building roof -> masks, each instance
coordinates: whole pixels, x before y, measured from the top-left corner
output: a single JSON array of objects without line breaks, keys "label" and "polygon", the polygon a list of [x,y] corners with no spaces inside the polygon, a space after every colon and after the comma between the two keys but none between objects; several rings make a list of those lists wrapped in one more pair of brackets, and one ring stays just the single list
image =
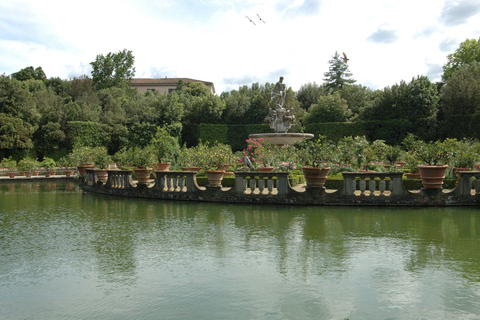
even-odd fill
[{"label": "building roof", "polygon": [[141,86],[146,85],[155,86],[153,85],[160,86],[177,86],[178,82],[183,79],[185,86],[192,82],[202,82],[208,87],[212,88],[213,93],[215,93],[215,90],[213,82],[199,80],[187,78],[170,78],[164,77],[166,78],[135,78],[131,79],[130,84],[133,86]]}]

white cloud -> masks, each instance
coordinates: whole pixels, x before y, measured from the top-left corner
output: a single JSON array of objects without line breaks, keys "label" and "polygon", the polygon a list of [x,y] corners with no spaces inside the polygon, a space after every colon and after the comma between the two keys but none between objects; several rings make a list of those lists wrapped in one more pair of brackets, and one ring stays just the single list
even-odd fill
[{"label": "white cloud", "polygon": [[[434,77],[446,60],[446,55],[467,38],[478,38],[480,31],[468,18],[458,25],[445,24],[449,2],[436,0],[391,2],[376,0],[354,1],[314,0],[248,0],[244,1],[196,0],[159,1],[153,2],[144,0],[100,1],[86,0],[80,4],[61,0],[29,1],[14,0],[0,4],[0,72],[9,74],[28,66],[41,66],[49,77],[68,78],[90,72],[89,64],[100,53],[117,52],[125,48],[134,52],[137,77],[190,77],[214,82],[218,93],[253,83],[277,82],[279,74],[285,76],[285,82],[296,90],[303,84],[310,82],[322,83],[324,72],[328,71],[328,62],[335,52],[346,52],[350,59],[349,66],[357,83],[380,89],[425,73]],[[246,16],[250,17],[257,25],[250,23]],[[262,24],[257,14],[266,22]]]}]

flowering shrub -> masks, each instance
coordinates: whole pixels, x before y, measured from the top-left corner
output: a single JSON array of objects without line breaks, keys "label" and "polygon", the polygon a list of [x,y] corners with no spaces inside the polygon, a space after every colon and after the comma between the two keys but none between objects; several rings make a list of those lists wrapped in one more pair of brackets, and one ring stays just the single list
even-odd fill
[{"label": "flowering shrub", "polygon": [[295,162],[287,162],[281,161],[283,162],[276,163],[274,166],[274,171],[287,172],[289,172],[294,170],[297,168]]}]

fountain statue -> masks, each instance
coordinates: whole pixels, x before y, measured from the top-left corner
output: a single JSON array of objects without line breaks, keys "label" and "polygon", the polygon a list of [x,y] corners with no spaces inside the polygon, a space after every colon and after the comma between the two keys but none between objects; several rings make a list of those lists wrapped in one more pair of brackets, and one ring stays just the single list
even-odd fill
[{"label": "fountain statue", "polygon": [[287,132],[295,121],[295,117],[292,110],[283,108],[286,96],[286,86],[283,82],[284,77],[280,77],[279,81],[276,84],[272,92],[272,99],[276,99],[275,105],[275,109],[270,108],[269,113],[265,120],[274,131],[276,133],[250,134],[248,138],[254,139],[258,139],[262,138],[272,144],[281,145],[293,144],[296,141],[313,138],[313,134],[303,133],[287,133]]}]

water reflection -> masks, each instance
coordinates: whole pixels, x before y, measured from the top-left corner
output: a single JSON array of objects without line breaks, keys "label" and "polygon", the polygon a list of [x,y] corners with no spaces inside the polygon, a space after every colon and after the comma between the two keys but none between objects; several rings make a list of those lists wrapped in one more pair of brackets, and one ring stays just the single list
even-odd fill
[{"label": "water reflection", "polygon": [[[347,208],[229,205],[129,199],[84,194],[74,187],[41,184],[37,186],[17,184],[13,187],[4,184],[0,188],[0,238],[3,244],[0,250],[0,297],[4,302],[5,318],[18,318],[16,304],[22,299],[27,317],[48,318],[55,314],[44,305],[62,297],[64,303],[74,306],[60,313],[62,318],[174,318],[178,319],[191,318],[269,318],[280,319],[303,318],[469,318],[480,318],[480,271],[478,210],[469,208]],[[40,301],[36,292],[47,298]]]}]

